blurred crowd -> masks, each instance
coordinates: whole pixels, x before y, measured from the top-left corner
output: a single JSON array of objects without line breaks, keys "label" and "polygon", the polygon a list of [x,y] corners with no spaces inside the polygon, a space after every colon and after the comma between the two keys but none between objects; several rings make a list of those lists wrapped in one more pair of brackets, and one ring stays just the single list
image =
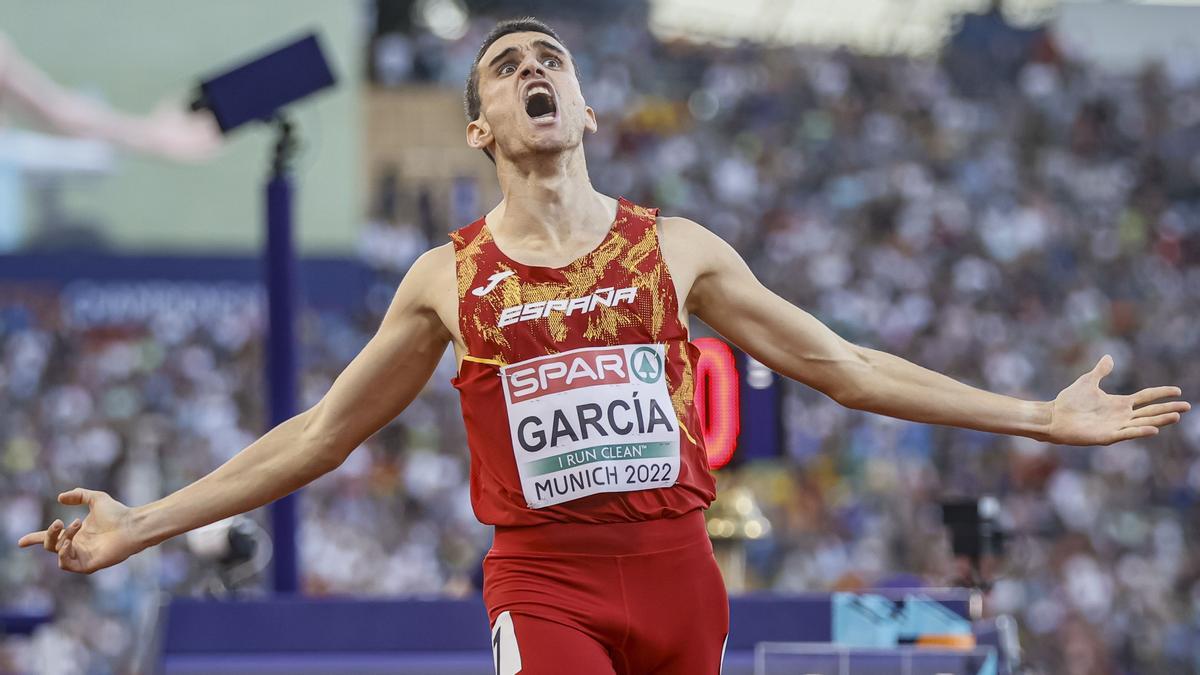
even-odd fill
[{"label": "blurred crowd", "polygon": [[[255,440],[265,425],[262,347],[264,328],[261,293],[248,284],[153,283],[72,283],[62,293],[31,285],[3,284],[0,305],[0,401],[0,527],[11,542],[58,516],[68,521],[79,514],[54,504],[52,495],[80,484],[105,490],[130,505],[144,504],[196,480]],[[449,385],[454,363],[448,357],[427,389],[400,418],[357,450],[342,466],[307,489],[302,503],[304,585],[309,593],[393,594],[467,592],[489,533],[471,514],[466,482],[466,450],[455,390]],[[204,593],[218,587],[216,565],[191,554],[186,538],[180,536],[121,565],[84,577],[61,574],[52,556],[5,547],[0,555],[0,608],[30,612],[56,612],[56,623],[33,641],[10,639],[0,651],[0,672],[78,672],[124,672],[152,628],[159,592]],[[395,282],[380,278],[378,287],[339,313],[310,310],[302,317],[302,407],[312,406],[376,328]],[[236,590],[247,595],[263,591],[260,573]],[[267,514],[260,509],[250,516],[265,527]]]},{"label": "blurred crowd", "polygon": [[[600,131],[585,140],[592,182],[602,191],[698,220],[734,244],[767,286],[859,344],[888,351],[971,384],[1022,398],[1047,400],[1109,353],[1117,366],[1102,386],[1120,394],[1159,384],[1180,385],[1186,398],[1200,390],[1200,214],[1200,82],[1174,82],[1157,69],[1121,76],[1070,62],[1045,43],[1030,48],[983,87],[956,83],[953,51],[934,61],[806,49],[663,44],[635,21],[598,25],[554,23],[583,70],[583,93],[600,118]],[[719,473],[721,487],[751,486],[773,528],[771,537],[748,545],[748,586],[783,591],[867,588],[902,573],[939,586],[954,575],[937,504],[945,497],[997,495],[1012,539],[988,599],[989,610],[1017,617],[1029,660],[1042,673],[1181,673],[1200,669],[1200,513],[1200,418],[1193,414],[1157,437],[1104,448],[1062,448],[1018,438],[916,425],[847,410],[796,384],[786,394],[786,443],[779,460],[734,466]],[[46,497],[79,484],[109,490],[130,504],[145,503],[199,477],[252,441],[263,428],[260,300],[252,294],[213,304],[212,313],[171,311],[113,322],[73,310],[70,297],[7,287],[0,299],[0,520],[9,542],[61,514]],[[304,493],[300,565],[308,592],[366,594],[467,593],[490,534],[471,514],[467,491],[467,454],[448,354],[425,391],[404,414]],[[0,669],[50,653],[97,673],[116,672],[135,650],[147,598],[158,590],[188,592],[210,572],[174,540],[119,567],[85,578],[61,576],[48,557],[0,548],[0,606],[56,610],[61,618],[34,641],[9,641]],[[396,270],[432,241],[416,226],[392,222],[404,243],[362,303],[303,316],[302,405],[314,403],[376,328],[396,280]],[[420,76],[459,88],[490,21],[479,19],[457,42],[399,35],[375,43],[421,55]],[[390,82],[414,76],[392,52]]]}]

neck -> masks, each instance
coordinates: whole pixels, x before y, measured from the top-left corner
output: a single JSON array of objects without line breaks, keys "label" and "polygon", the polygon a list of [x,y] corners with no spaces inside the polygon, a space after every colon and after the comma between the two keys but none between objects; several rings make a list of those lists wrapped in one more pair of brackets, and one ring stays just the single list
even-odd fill
[{"label": "neck", "polygon": [[489,214],[490,227],[524,239],[541,239],[551,243],[561,242],[572,234],[593,224],[606,224],[609,217],[603,198],[591,185],[581,144],[562,153],[530,155],[516,160],[498,157],[497,174],[503,198],[501,203]]}]

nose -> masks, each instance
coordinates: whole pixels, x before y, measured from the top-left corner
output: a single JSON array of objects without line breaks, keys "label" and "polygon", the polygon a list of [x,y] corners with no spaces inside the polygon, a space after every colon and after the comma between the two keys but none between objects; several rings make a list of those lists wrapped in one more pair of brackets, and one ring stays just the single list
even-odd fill
[{"label": "nose", "polygon": [[540,76],[544,76],[544,70],[536,58],[536,55],[530,54],[522,61],[520,74],[522,78],[527,78],[535,75]]}]

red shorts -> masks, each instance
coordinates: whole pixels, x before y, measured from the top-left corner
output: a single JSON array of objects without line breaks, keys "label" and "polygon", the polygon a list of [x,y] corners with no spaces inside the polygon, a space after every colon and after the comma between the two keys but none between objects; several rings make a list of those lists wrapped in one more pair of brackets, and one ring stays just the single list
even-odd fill
[{"label": "red shorts", "polygon": [[494,544],[484,561],[484,597],[492,627],[492,646],[497,675],[608,674],[716,675],[720,672],[729,620],[727,592],[713,555],[701,510],[678,518],[629,523],[599,524],[559,523],[513,528],[497,527]]}]

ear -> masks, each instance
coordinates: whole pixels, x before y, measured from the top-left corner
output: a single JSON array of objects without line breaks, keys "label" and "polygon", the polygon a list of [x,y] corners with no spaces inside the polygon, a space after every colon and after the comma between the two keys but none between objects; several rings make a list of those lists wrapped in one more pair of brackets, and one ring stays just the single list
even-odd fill
[{"label": "ear", "polygon": [[595,133],[598,129],[598,125],[596,116],[594,110],[589,106],[585,106],[585,129],[590,132]]},{"label": "ear", "polygon": [[481,150],[487,147],[493,142],[494,138],[491,131],[490,126],[482,116],[468,124],[466,129],[467,143],[471,148]]}]

